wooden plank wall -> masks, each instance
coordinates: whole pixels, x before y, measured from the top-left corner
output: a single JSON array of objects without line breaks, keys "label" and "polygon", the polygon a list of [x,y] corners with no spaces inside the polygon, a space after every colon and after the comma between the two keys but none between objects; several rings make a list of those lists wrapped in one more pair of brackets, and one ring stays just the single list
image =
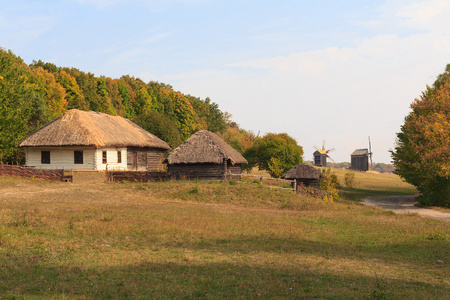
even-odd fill
[{"label": "wooden plank wall", "polygon": [[[19,166],[9,165],[0,165],[0,176],[24,177],[27,178],[35,178],[51,180],[59,181],[63,181],[66,179],[64,175],[64,169],[39,169],[32,167]],[[71,181],[68,177],[67,179]]]},{"label": "wooden plank wall", "polygon": [[224,177],[224,168],[222,164],[174,164],[172,165],[168,165],[168,170],[167,175],[169,179],[180,179],[193,180],[197,179],[212,180],[222,180]]},{"label": "wooden plank wall", "polygon": [[363,171],[368,171],[369,167],[368,158],[368,156],[351,156],[351,168],[352,170]]},{"label": "wooden plank wall", "polygon": [[137,153],[137,171],[147,171],[162,170],[163,166],[162,162],[164,158],[164,151],[160,149],[156,149],[140,148],[130,147],[127,151],[127,164],[128,170],[133,170],[133,153]]},{"label": "wooden plank wall", "polygon": [[163,165],[162,162],[164,158],[164,151],[159,151],[153,150],[155,151],[148,151],[147,154],[147,170],[153,171],[156,170],[161,170],[163,169]]}]

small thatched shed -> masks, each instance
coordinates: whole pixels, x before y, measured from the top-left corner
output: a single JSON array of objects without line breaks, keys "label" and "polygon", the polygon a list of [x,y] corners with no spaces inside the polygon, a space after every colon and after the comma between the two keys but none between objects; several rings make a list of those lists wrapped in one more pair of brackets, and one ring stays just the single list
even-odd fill
[{"label": "small thatched shed", "polygon": [[43,168],[59,168],[83,170],[103,170],[107,169],[138,170],[154,170],[161,169],[165,151],[171,149],[168,144],[129,120],[119,116],[113,116],[102,113],[74,109],[66,111],[64,115],[30,134],[27,138],[20,143],[20,147],[26,148],[26,164]]},{"label": "small thatched shed", "polygon": [[216,134],[206,130],[203,130],[196,133],[178,147],[171,152],[166,159],[168,171],[168,175],[180,179],[192,179],[221,180],[225,179],[225,175],[230,172],[233,174],[241,174],[241,165],[249,163],[243,156],[224,141]]},{"label": "small thatched shed", "polygon": [[281,178],[291,180],[296,180],[298,185],[301,183],[307,187],[311,187],[320,188],[320,180],[323,176],[321,172],[313,166],[309,165],[302,164],[298,164],[285,173]]},{"label": "small thatched shed", "polygon": [[351,155],[351,168],[352,170],[363,171],[368,171],[369,169],[369,150],[367,149],[356,149]]}]

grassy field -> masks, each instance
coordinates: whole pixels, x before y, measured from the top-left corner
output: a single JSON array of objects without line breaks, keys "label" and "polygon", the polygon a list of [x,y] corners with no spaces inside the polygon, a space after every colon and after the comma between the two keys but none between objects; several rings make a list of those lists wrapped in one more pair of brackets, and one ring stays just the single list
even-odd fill
[{"label": "grassy field", "polygon": [[[285,190],[274,190],[254,183],[238,184],[190,182],[127,183],[105,183],[101,174],[75,174],[75,183],[67,183],[0,177],[0,299],[168,299],[260,299],[305,299],[318,298],[343,299],[445,299],[450,293],[450,223],[411,215],[399,215],[365,206],[354,200],[363,195],[405,194],[416,191],[394,175],[356,173],[356,189],[345,189],[344,198],[333,203],[304,197]],[[344,171],[338,171],[338,177],[345,176]]]},{"label": "grassy field", "polygon": [[[342,169],[333,169],[333,173],[336,174],[343,187],[341,194],[343,199],[352,200],[360,200],[365,197],[372,196],[389,196],[410,195],[419,194],[415,187],[401,180],[399,176],[391,173],[365,172],[359,172]],[[345,186],[344,176],[349,173],[355,176],[353,189]]]}]

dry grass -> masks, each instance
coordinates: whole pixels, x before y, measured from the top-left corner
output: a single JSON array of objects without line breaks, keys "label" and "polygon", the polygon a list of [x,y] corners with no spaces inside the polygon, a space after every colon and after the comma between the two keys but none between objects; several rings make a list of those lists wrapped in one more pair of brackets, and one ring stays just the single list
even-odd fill
[{"label": "dry grass", "polygon": [[[395,299],[446,298],[450,287],[449,223],[413,216],[396,215],[345,200],[335,203],[305,198],[288,191],[268,189],[255,184],[237,184],[182,182],[136,183],[104,183],[100,174],[75,174],[74,184],[0,177],[0,294],[5,299],[46,299],[199,298],[340,298],[368,298],[381,299],[385,296]],[[444,261],[444,265],[437,264],[437,260]]]}]

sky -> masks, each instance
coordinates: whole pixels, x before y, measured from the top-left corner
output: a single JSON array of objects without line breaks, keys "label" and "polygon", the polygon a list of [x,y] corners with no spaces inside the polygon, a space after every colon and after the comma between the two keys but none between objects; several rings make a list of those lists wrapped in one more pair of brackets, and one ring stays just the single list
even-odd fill
[{"label": "sky", "polygon": [[410,110],[410,105],[436,78],[450,61],[450,1],[446,0],[315,0],[281,0],[277,1],[255,0],[42,0],[0,0],[0,46],[21,57],[28,64],[35,60],[54,63],[58,66],[72,67],[101,76],[117,78],[123,75],[138,77],[146,82],[157,81],[172,85],[174,90],[204,99],[208,97],[243,128],[261,136],[268,132],[289,134],[303,147],[305,160],[311,160],[316,147],[321,148],[325,140],[327,149],[336,148],[330,155],[335,162],[349,162],[351,153],[356,149],[367,148],[370,135],[374,162],[391,163],[390,151],[395,147],[396,135]]}]

